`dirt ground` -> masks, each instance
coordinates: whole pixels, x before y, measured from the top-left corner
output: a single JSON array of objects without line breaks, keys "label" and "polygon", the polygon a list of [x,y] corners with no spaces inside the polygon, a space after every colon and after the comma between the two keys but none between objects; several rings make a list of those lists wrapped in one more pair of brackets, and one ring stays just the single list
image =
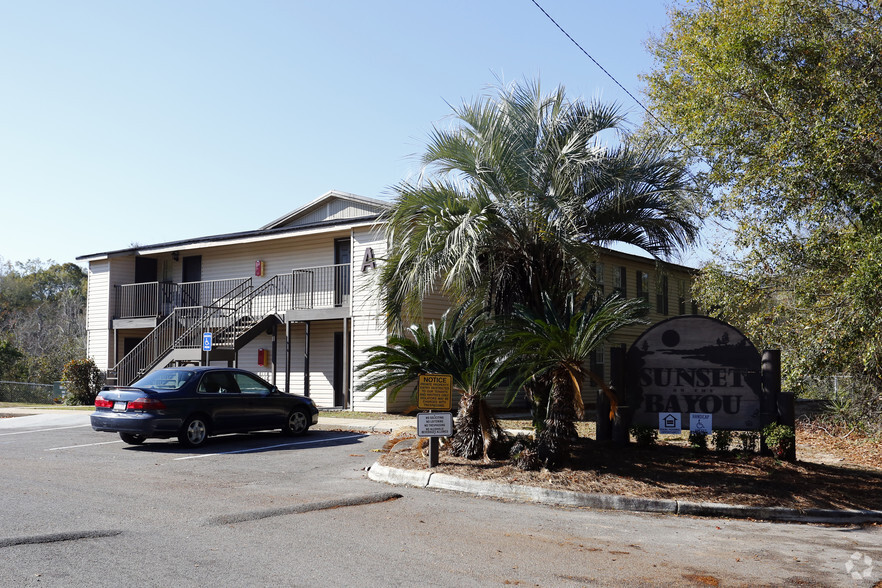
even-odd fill
[{"label": "dirt ground", "polygon": [[[442,447],[438,466],[432,470],[466,478],[591,493],[609,493],[627,496],[762,506],[778,506],[795,508],[882,509],[882,440],[865,437],[854,431],[832,430],[817,424],[801,423],[797,426],[797,462],[789,463],[751,453],[714,451],[698,452],[688,447],[682,438],[668,438],[654,447],[640,449],[635,445],[619,448],[595,442],[590,425],[580,429],[581,439],[574,446],[567,466],[556,470],[522,471],[503,461],[472,461],[453,457]],[[388,466],[409,469],[428,469],[427,457],[412,439],[399,443],[392,438],[379,462]],[[506,428],[515,428],[526,423],[505,422]],[[412,433],[404,432],[399,438],[413,437]]]}]

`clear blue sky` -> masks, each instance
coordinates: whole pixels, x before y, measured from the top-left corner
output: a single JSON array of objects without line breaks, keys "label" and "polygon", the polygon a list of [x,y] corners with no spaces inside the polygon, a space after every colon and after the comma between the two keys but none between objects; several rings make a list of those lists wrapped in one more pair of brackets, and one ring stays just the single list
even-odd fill
[{"label": "clear blue sky", "polygon": [[[389,198],[389,186],[418,171],[416,159],[433,124],[443,124],[450,107],[484,92],[497,76],[507,82],[538,77],[547,89],[563,83],[571,98],[597,96],[624,104],[636,124],[643,117],[639,107],[592,63],[529,0],[365,1],[168,0],[134,1],[5,0],[0,7],[0,219],[0,255],[5,261],[48,260],[67,262],[80,255],[178,239],[257,228],[333,189],[379,198]],[[640,98],[638,74],[651,68],[643,41],[666,24],[664,1],[539,0],[542,5],[570,34],[629,90]]]}]

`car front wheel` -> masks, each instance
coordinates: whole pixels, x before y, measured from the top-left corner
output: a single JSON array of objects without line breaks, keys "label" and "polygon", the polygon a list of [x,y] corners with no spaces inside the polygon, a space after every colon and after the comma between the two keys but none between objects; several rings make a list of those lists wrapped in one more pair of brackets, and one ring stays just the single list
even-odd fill
[{"label": "car front wheel", "polygon": [[146,436],[140,435],[121,432],[120,431],[119,435],[122,441],[128,444],[133,445],[138,445],[142,444],[146,440]]},{"label": "car front wheel", "polygon": [[303,434],[309,429],[309,422],[307,414],[303,411],[299,409],[294,409],[289,415],[286,425],[283,430],[284,434],[293,436]]},{"label": "car front wheel", "polygon": [[195,448],[204,444],[208,437],[209,432],[207,423],[203,417],[199,416],[192,416],[186,420],[178,435],[179,443],[187,447]]}]

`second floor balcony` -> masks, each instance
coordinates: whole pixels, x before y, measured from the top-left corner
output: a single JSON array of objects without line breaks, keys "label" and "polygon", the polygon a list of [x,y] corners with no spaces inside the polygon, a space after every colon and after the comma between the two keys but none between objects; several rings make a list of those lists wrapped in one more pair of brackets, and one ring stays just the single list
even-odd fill
[{"label": "second floor balcony", "polygon": [[[230,279],[180,283],[168,282],[152,282],[114,286],[115,305],[114,320],[115,327],[145,327],[154,326],[164,317],[182,307],[198,307],[233,310],[257,285],[254,278],[236,278]],[[275,287],[271,289],[273,300],[263,305],[278,312],[292,311],[296,314],[314,310],[331,310],[337,314],[349,312],[351,287],[349,263],[333,265],[297,268],[288,273],[276,275],[268,279],[275,282]]]}]

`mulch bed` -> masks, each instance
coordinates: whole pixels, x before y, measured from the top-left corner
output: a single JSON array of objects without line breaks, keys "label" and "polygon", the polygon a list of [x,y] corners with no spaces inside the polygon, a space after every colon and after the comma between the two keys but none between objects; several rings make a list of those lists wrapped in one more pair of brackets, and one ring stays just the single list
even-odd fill
[{"label": "mulch bed", "polygon": [[[789,463],[751,453],[709,451],[700,453],[687,447],[665,444],[649,448],[628,447],[620,448],[582,438],[574,445],[567,466],[554,470],[522,471],[505,461],[472,461],[454,457],[442,449],[438,466],[432,470],[465,478],[591,493],[605,493],[639,497],[760,506],[775,506],[795,508],[854,509],[882,510],[882,470],[846,464],[833,465],[800,461]],[[420,448],[387,452],[379,462],[388,466],[409,469],[427,469],[427,460]]]}]

